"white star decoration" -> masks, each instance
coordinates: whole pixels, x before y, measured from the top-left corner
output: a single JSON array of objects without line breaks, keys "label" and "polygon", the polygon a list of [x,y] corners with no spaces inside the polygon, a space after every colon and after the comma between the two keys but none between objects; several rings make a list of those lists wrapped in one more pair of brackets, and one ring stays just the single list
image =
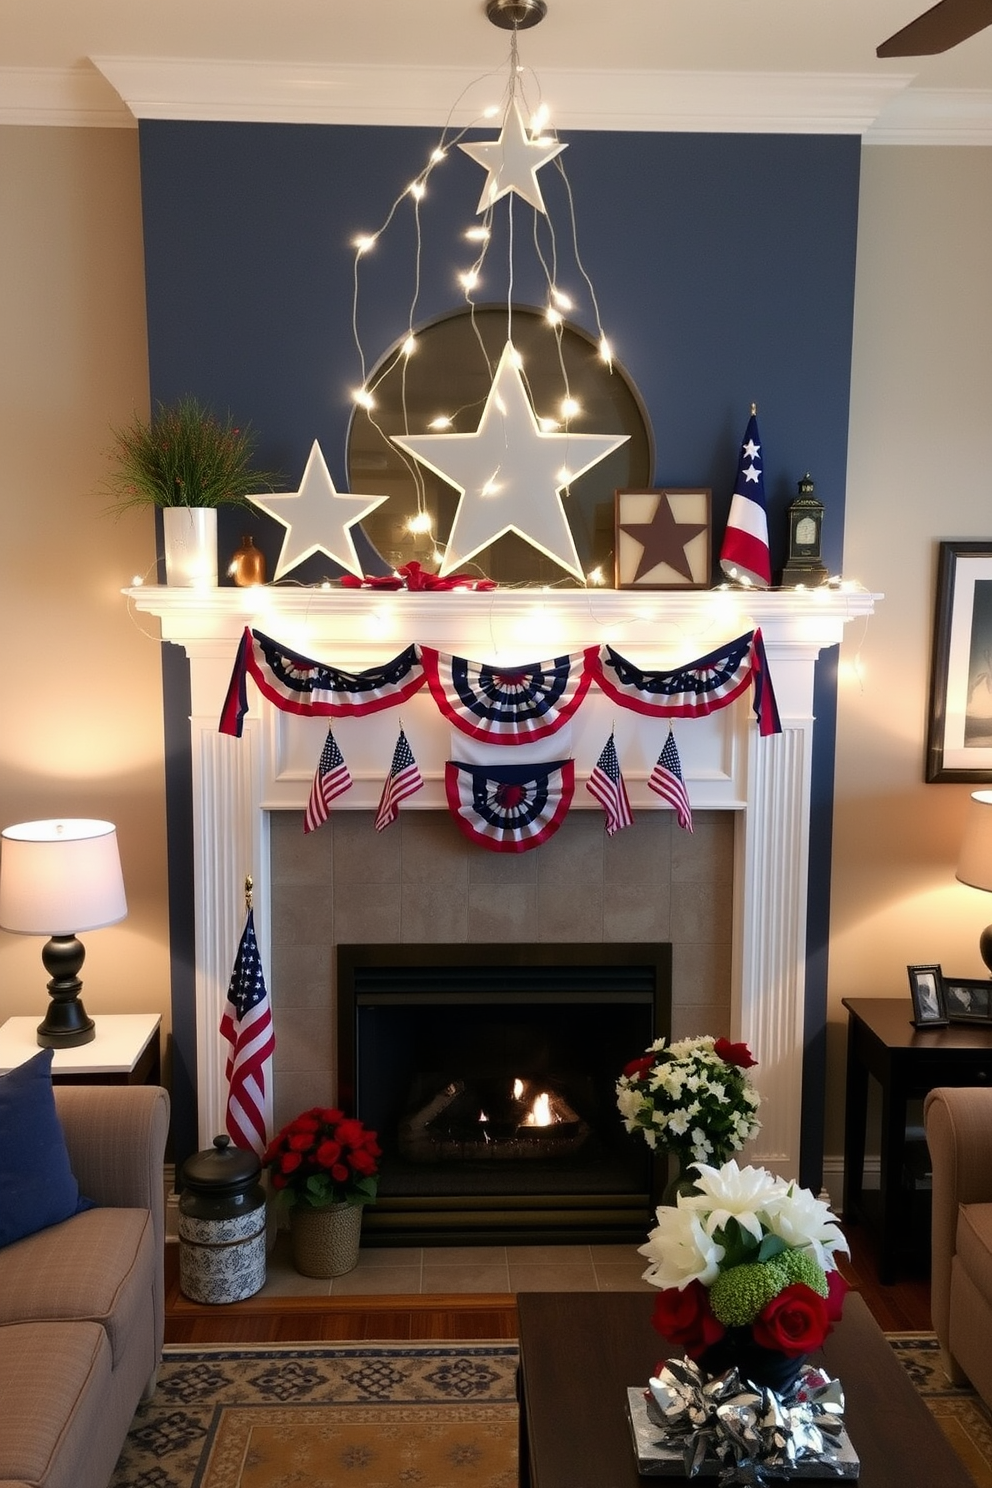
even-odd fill
[{"label": "white star decoration", "polygon": [[[314,440],[298,492],[249,496],[253,504],[283,525],[286,530],[274,577],[276,581],[298,564],[319,550],[356,576],[362,577],[362,569],[350,531],[389,497],[340,493],[336,490],[317,440]],[[280,506],[287,508],[287,516],[282,514]]]},{"label": "white star decoration", "polygon": [[536,172],[566,148],[565,144],[546,137],[533,138],[527,131],[517,102],[505,116],[499,140],[460,144],[460,148],[489,172],[476,213],[484,213],[501,197],[514,190],[536,210],[547,215]]},{"label": "white star decoration", "polygon": [[506,342],[476,433],[394,436],[392,441],[461,492],[440,572],[443,577],[510,530],[583,581],[584,576],[564,510],[561,490],[628,440],[629,436],[543,432],[531,406],[512,343]]}]

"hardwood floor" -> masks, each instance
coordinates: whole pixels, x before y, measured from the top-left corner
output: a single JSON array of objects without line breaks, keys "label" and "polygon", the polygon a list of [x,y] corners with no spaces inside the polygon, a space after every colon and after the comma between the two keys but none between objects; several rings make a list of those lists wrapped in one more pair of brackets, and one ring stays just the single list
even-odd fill
[{"label": "hardwood floor", "polygon": [[[511,1339],[517,1336],[516,1308],[513,1293],[356,1296],[260,1296],[235,1304],[212,1306],[190,1302],[179,1290],[177,1245],[166,1246],[166,1342],[181,1344],[218,1344],[425,1339],[430,1340]],[[862,1296],[882,1331],[926,1331],[931,1328],[929,1274],[921,1268],[908,1272],[889,1287],[878,1283],[871,1242],[859,1227],[846,1230],[852,1257],[842,1265],[847,1280]]]}]

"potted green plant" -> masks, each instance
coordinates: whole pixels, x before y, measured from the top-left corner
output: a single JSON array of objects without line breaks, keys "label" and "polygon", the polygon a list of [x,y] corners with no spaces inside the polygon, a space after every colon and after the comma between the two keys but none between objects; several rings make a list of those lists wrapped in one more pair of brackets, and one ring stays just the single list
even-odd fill
[{"label": "potted green plant", "polygon": [[223,420],[192,395],[169,405],[160,402],[150,420],[135,416],[129,424],[112,430],[110,487],[117,512],[151,506],[163,509],[167,583],[189,586],[217,584],[216,509],[222,505],[247,506],[250,493],[271,488],[274,476],[251,465],[257,441],[250,425],[236,426],[229,413]]}]

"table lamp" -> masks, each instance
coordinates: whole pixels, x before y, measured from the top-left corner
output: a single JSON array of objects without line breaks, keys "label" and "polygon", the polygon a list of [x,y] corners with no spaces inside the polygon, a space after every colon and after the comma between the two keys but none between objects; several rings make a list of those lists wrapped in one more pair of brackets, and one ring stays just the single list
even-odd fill
[{"label": "table lamp", "polygon": [[85,819],[35,821],[7,827],[0,834],[0,927],[19,934],[48,935],[41,959],[51,978],[47,985],[51,1000],[44,1020],[37,1029],[37,1042],[41,1047],[72,1048],[90,1042],[95,1036],[95,1023],[86,1013],[78,995],[82,986],[78,975],[86,954],[76,932],[109,926],[126,917],[127,909],[115,825],[105,821]]},{"label": "table lamp", "polygon": [[[971,794],[956,873],[957,879],[971,886],[992,892],[992,791],[976,791]],[[980,949],[983,960],[992,974],[992,923],[984,929],[980,938]]]}]

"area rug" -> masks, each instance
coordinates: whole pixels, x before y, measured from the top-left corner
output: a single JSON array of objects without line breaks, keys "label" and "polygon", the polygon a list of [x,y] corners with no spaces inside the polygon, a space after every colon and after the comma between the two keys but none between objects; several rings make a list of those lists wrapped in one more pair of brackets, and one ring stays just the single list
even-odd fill
[{"label": "area rug", "polygon": [[167,1345],[154,1398],[140,1407],[109,1488],[345,1488],[515,1488],[517,1477],[516,1345],[499,1343],[430,1344],[379,1344],[192,1348]]},{"label": "area rug", "polygon": [[974,1390],[951,1385],[941,1365],[939,1345],[934,1334],[887,1333],[887,1337],[897,1356],[978,1488],[992,1488],[992,1415]]}]

